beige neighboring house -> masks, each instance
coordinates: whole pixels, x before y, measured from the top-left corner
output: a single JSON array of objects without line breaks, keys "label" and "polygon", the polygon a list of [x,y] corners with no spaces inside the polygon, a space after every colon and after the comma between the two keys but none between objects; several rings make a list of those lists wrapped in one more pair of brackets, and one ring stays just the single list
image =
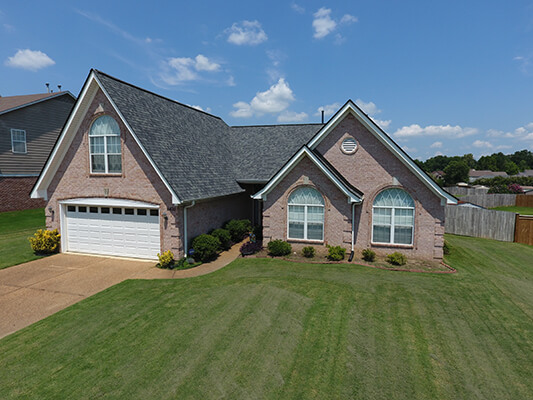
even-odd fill
[{"label": "beige neighboring house", "polygon": [[502,171],[479,170],[478,170],[472,169],[469,172],[469,181],[470,183],[474,182],[479,179],[488,179],[496,177],[507,177],[509,176],[506,172]]},{"label": "beige neighboring house", "polygon": [[153,93],[96,70],[91,70],[76,104],[32,192],[32,197],[46,199],[46,225],[61,230],[63,251],[67,251],[148,258],[154,258],[158,252],[172,250],[177,257],[187,254],[191,240],[197,235],[219,227],[230,218],[250,218],[256,226],[262,224],[265,242],[275,239],[287,240],[296,248],[307,246],[341,245],[349,251],[371,248],[383,254],[398,250],[410,256],[429,259],[442,259],[445,205],[458,203],[455,198],[435,184],[398,145],[350,100],[325,124],[303,124],[230,127],[220,118]]},{"label": "beige neighboring house", "polygon": [[44,206],[44,202],[39,199],[30,199],[30,192],[55,143],[76,100],[74,96],[68,91],[61,92],[3,97],[0,96],[0,212],[35,208]]}]

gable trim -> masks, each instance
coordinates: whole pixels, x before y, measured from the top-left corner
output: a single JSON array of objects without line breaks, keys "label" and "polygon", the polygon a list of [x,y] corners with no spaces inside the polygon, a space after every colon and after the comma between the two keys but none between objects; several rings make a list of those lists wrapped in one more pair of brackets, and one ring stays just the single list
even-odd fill
[{"label": "gable trim", "polygon": [[442,189],[423,171],[418,166],[389,136],[350,99],[345,104],[308,143],[307,146],[313,151],[330,132],[344,119],[346,115],[351,114],[361,123],[390,151],[420,180],[435,194],[448,204],[457,204],[457,199]]},{"label": "gable trim", "polygon": [[[86,104],[87,108],[92,101],[97,90],[94,86],[95,83],[102,91],[112,106],[119,116],[131,135],[158,175],[167,189],[171,193],[172,199],[172,203],[176,205],[182,203],[177,195],[163,176],[146,150],[142,145],[130,126],[99,80],[93,70],[91,70],[79,98],[64,127],[35,185],[31,192],[31,198],[42,198],[47,200],[47,189],[60,164],[69,148],[73,138],[82,120],[82,117],[77,121],[77,125],[72,129],[73,122],[78,115],[82,104]],[[68,138],[67,135],[73,130],[75,131]],[[91,96],[87,100],[86,96]]]},{"label": "gable trim", "polygon": [[303,146],[276,174],[267,184],[264,188],[251,197],[255,200],[266,200],[268,195],[288,174],[306,155],[319,169],[342,193],[346,195],[348,199],[348,203],[360,204],[363,200],[363,196],[361,196],[349,188],[340,180],[334,174],[307,146]]}]

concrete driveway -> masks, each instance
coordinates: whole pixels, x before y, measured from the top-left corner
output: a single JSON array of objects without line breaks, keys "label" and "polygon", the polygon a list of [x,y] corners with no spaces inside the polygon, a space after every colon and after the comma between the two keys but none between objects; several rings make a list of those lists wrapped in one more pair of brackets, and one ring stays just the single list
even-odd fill
[{"label": "concrete driveway", "polygon": [[126,279],[150,275],[151,270],[156,270],[154,261],[131,260],[93,256],[68,254],[59,254],[0,270],[0,338],[42,319],[83,299],[101,291]]}]

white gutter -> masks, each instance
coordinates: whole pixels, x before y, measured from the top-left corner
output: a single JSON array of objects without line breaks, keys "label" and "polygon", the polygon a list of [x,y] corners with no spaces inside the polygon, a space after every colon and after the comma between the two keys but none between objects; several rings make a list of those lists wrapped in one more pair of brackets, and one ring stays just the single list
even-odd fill
[{"label": "white gutter", "polygon": [[187,224],[187,210],[188,208],[192,208],[195,204],[195,200],[193,200],[190,205],[186,206],[184,206],[184,221],[183,225],[184,229],[184,256],[187,257],[188,253],[188,243]]}]

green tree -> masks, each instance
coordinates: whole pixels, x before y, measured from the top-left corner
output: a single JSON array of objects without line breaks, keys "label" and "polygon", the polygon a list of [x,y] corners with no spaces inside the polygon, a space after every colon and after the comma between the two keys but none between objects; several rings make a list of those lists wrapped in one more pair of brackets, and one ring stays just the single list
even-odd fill
[{"label": "green tree", "polygon": [[512,161],[507,161],[505,164],[505,172],[509,175],[516,175],[519,171],[519,167]]},{"label": "green tree", "polygon": [[460,160],[461,161],[453,160],[448,164],[444,170],[445,174],[444,180],[447,185],[453,185],[459,182],[468,182],[468,174],[470,169],[468,165],[464,161]]}]

